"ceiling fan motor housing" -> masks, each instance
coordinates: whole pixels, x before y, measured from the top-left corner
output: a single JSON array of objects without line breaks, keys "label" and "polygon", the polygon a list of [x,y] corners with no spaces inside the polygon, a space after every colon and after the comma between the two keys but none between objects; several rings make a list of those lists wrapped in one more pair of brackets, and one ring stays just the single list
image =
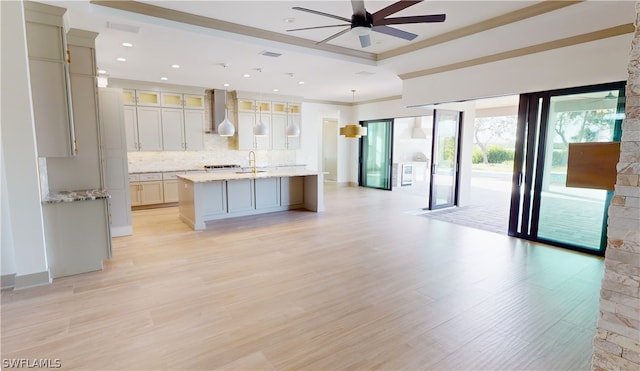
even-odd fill
[{"label": "ceiling fan motor housing", "polygon": [[368,12],[366,12],[364,16],[357,14],[353,14],[351,18],[351,29],[358,27],[361,27],[372,28],[373,24],[373,22],[372,15]]}]

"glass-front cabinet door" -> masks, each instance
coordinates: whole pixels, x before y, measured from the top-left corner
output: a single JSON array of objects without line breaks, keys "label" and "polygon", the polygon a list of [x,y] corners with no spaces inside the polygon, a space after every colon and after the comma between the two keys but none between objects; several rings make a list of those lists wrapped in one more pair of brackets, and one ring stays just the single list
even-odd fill
[{"label": "glass-front cabinet door", "polygon": [[571,187],[566,185],[570,144],[620,141],[621,124],[624,113],[624,83],[524,95],[521,99],[519,127],[520,144],[514,167],[515,172],[509,234],[602,255],[606,246],[606,216],[612,192],[607,190]]}]

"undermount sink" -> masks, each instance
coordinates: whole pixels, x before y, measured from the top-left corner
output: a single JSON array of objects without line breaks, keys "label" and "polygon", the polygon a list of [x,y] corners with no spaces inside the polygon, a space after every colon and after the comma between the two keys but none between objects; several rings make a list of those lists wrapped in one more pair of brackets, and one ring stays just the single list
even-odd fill
[{"label": "undermount sink", "polygon": [[[253,173],[252,169],[247,171],[237,171],[236,173],[238,174],[242,174]],[[261,173],[266,172],[265,170],[256,170],[255,173]]]}]

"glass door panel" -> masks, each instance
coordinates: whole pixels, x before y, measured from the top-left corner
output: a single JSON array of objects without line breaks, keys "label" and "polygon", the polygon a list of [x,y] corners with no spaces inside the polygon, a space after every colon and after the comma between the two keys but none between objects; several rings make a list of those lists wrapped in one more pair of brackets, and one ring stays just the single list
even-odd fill
[{"label": "glass door panel", "polygon": [[618,90],[576,94],[550,97],[544,158],[545,159],[541,177],[540,201],[537,234],[538,238],[580,246],[589,249],[600,250],[601,246],[607,196],[607,190],[566,187],[568,148],[569,143],[598,142],[610,142],[614,140],[615,124],[618,99]]},{"label": "glass door panel", "polygon": [[559,246],[602,255],[606,246],[606,227],[607,211],[613,192],[604,190],[570,187],[566,187],[568,148],[571,143],[620,141],[622,119],[624,115],[624,82],[522,95],[520,101],[518,135],[514,171],[509,229],[510,235],[548,243]]},{"label": "glass door panel", "polygon": [[432,154],[431,177],[429,209],[435,209],[453,206],[457,205],[457,183],[458,155],[460,123],[460,112],[453,111],[435,110],[434,129],[432,147]]},{"label": "glass door panel", "polygon": [[391,190],[391,169],[392,147],[392,120],[365,121],[362,125],[367,127],[367,135],[361,138],[360,155],[361,162],[360,169],[359,182],[361,186],[380,189]]}]

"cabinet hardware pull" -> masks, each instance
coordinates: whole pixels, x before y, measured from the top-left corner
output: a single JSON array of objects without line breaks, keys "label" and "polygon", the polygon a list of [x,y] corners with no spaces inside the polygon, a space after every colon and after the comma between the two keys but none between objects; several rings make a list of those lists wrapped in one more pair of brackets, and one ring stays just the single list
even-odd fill
[{"label": "cabinet hardware pull", "polygon": [[78,148],[77,139],[74,139],[74,150],[77,154],[78,151]]},{"label": "cabinet hardware pull", "polygon": [[67,55],[67,63],[69,63],[70,65],[71,61],[71,54],[70,50],[68,50],[66,51]]}]

